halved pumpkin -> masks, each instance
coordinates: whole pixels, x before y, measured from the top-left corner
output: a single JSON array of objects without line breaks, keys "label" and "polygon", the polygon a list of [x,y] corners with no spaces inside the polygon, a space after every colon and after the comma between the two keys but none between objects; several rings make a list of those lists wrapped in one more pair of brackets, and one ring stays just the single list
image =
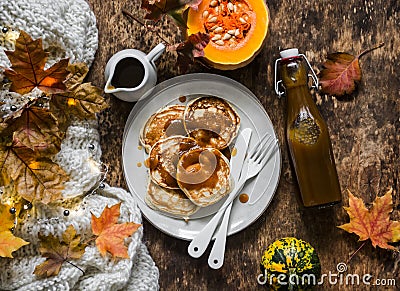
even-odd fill
[{"label": "halved pumpkin", "polygon": [[203,0],[197,10],[189,9],[187,23],[187,34],[190,35],[199,32],[208,33],[211,40],[204,50],[204,60],[213,67],[222,70],[230,70],[242,67],[250,63],[261,50],[268,31],[269,19],[269,15],[267,7],[264,0]]}]

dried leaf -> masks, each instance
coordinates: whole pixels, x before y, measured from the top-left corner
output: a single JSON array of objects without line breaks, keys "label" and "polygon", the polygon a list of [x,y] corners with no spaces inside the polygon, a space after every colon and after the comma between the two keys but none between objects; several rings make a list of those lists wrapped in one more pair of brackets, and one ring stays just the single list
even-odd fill
[{"label": "dried leaf", "polygon": [[328,55],[328,59],[323,65],[324,69],[320,73],[320,83],[322,87],[321,92],[332,95],[340,96],[351,93],[355,90],[356,86],[356,82],[361,81],[361,72],[359,64],[359,59],[351,54],[343,53],[333,53]]},{"label": "dried leaf", "polygon": [[40,242],[40,246],[39,251],[43,257],[48,258],[41,264],[36,266],[34,273],[38,276],[44,277],[48,277],[53,276],[58,274],[60,270],[63,263],[68,262],[76,267],[76,266],[68,261],[75,259],[80,259],[85,251],[86,244],[81,242],[81,236],[77,234],[75,229],[71,224],[65,231],[62,236],[62,240],[61,241],[56,237],[52,235],[44,236],[39,235]]},{"label": "dried leaf", "polygon": [[61,196],[61,192],[64,188],[64,184],[68,179],[68,177],[60,166],[47,157],[40,151],[36,151],[14,142],[10,145],[0,145],[0,172],[3,177],[0,179],[4,184],[4,181],[13,180],[15,185],[15,190],[20,196],[29,201],[40,201],[45,204],[58,200]]},{"label": "dried leaf", "polygon": [[[24,104],[21,99],[16,102],[19,106],[16,111],[10,108],[6,114],[0,117],[0,186],[12,185],[14,198],[23,198],[33,203],[39,201],[46,204],[59,199],[65,183],[69,178],[61,167],[53,161],[54,155],[59,151],[62,139],[70,120],[77,116],[83,119],[95,117],[95,113],[107,107],[100,89],[93,86],[89,83],[82,84],[88,72],[88,67],[82,63],[68,65],[68,59],[62,60],[46,70],[44,68],[46,64],[48,54],[42,49],[42,39],[33,40],[27,33],[22,31],[16,43],[15,51],[6,53],[12,65],[5,73],[12,82],[10,87],[21,94],[32,92],[24,98]],[[20,94],[12,93],[14,98],[20,98]]]},{"label": "dried leaf", "polygon": [[69,64],[67,69],[69,73],[64,83],[68,89],[73,88],[74,85],[81,84],[89,71],[89,69],[85,63],[75,63],[73,64]]},{"label": "dried leaf", "polygon": [[61,142],[57,121],[50,111],[46,109],[33,106],[23,109],[19,118],[11,120],[7,129],[6,133],[10,132],[14,132],[14,140],[20,144],[33,150],[47,151],[50,153],[54,154],[59,151]]},{"label": "dried leaf", "polygon": [[204,49],[210,41],[210,38],[208,34],[200,32],[190,35],[186,41],[167,48],[171,51],[177,51],[178,55],[178,60],[177,58],[178,65],[181,71],[182,72],[186,72],[189,65],[194,63],[195,58],[202,57],[204,56]]},{"label": "dried leaf", "polygon": [[385,45],[382,43],[371,49],[367,50],[356,56],[346,53],[340,52],[328,54],[327,61],[323,63],[323,69],[319,75],[322,92],[330,95],[341,96],[346,94],[350,94],[355,90],[357,82],[361,81],[362,75],[359,63],[359,58],[369,52]]},{"label": "dried leaf", "polygon": [[363,241],[370,239],[374,247],[378,246],[378,247],[386,249],[397,250],[387,243],[392,242],[396,242],[400,240],[400,222],[396,221],[391,221],[389,215],[393,211],[392,196],[392,188],[383,196],[376,198],[370,210],[368,210],[361,199],[356,197],[349,191],[349,207],[344,207],[350,218],[350,222],[346,224],[339,226],[338,227],[350,233],[353,233],[359,236],[359,241]]},{"label": "dried leaf", "polygon": [[[201,0],[142,0],[141,8],[147,10],[148,12],[144,18],[150,20],[157,21],[161,19],[162,15],[167,14],[177,14],[177,10],[181,14],[189,7],[194,8],[192,9],[197,9],[198,5],[203,1]],[[187,25],[183,22],[179,21],[175,15],[174,19],[178,20],[178,24],[185,26]]]},{"label": "dried leaf", "polygon": [[120,208],[121,202],[111,207],[106,206],[99,218],[92,214],[92,230],[94,235],[98,236],[96,240],[96,245],[100,253],[105,256],[107,251],[111,253],[115,257],[125,258],[129,258],[128,250],[124,243],[124,239],[132,235],[142,225],[131,222],[127,222],[120,224],[117,223],[120,215]]},{"label": "dried leaf", "polygon": [[72,91],[60,94],[53,95],[50,105],[52,110],[57,113],[60,119],[62,120],[69,117],[71,115],[78,117],[82,119],[89,118],[95,118],[95,114],[107,108],[108,106],[105,100],[101,94],[102,90],[88,83],[72,86]]},{"label": "dried leaf", "polygon": [[8,128],[8,124],[4,122],[0,122],[0,134],[1,134]]},{"label": "dried leaf", "polygon": [[29,244],[29,243],[20,238],[14,236],[10,229],[14,226],[15,216],[9,212],[10,207],[7,205],[0,204],[0,257],[6,257],[13,258],[12,253],[20,248],[25,245]]},{"label": "dried leaf", "polygon": [[187,2],[186,5],[192,9],[197,10],[199,5],[200,5],[203,0],[188,0],[190,1],[185,1]]},{"label": "dried leaf", "polygon": [[79,117],[83,119],[90,118],[95,118],[95,114],[107,108],[108,106],[105,100],[101,94],[102,90],[88,83],[81,84],[88,72],[87,64],[81,63],[69,65],[68,69],[70,73],[67,78],[65,83],[67,86],[67,92],[53,95],[50,104],[50,108],[56,115],[58,120],[62,123],[70,119],[71,116]]},{"label": "dried leaf", "polygon": [[62,59],[46,70],[44,69],[47,59],[48,54],[43,49],[41,39],[34,40],[25,32],[21,30],[19,37],[16,42],[14,51],[5,51],[12,65],[10,69],[6,69],[5,74],[12,83],[10,89],[10,90],[21,94],[25,94],[37,87],[44,92],[49,93],[58,93],[63,92],[67,89],[64,83],[63,83],[69,72],[67,71],[68,59]]}]

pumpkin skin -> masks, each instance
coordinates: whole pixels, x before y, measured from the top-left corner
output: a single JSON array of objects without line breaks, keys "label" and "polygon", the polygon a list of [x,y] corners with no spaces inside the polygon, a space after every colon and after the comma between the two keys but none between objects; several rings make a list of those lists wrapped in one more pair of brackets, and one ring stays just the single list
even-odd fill
[{"label": "pumpkin skin", "polygon": [[[251,62],[261,50],[267,35],[269,23],[269,13],[264,0],[203,0],[197,10],[189,9],[187,20],[187,36],[198,32],[209,33],[211,40],[204,50],[204,59],[206,63],[215,68],[223,70],[233,70],[244,66]],[[232,4],[238,7],[235,12],[227,7],[233,7]],[[210,22],[211,18],[215,16],[218,18],[215,22]],[[218,12],[215,12],[215,2],[218,3]],[[219,35],[221,39],[213,39]],[[230,39],[224,40],[227,36]],[[236,33],[231,33],[235,29]],[[230,37],[228,32],[231,32]]]},{"label": "pumpkin skin", "polygon": [[[308,282],[309,275],[315,276],[315,283],[317,283],[321,274],[321,268],[318,256],[314,248],[308,243],[299,239],[291,237],[287,237],[278,240],[271,244],[265,251],[262,257],[261,266],[262,275],[267,276],[265,279],[271,290],[289,290],[294,291],[311,290],[313,283],[312,279]],[[289,279],[292,274],[293,279],[289,281]],[[278,276],[281,275],[280,279],[278,282]],[[298,277],[298,283],[296,278],[296,277]],[[278,284],[283,282],[283,284]]]}]

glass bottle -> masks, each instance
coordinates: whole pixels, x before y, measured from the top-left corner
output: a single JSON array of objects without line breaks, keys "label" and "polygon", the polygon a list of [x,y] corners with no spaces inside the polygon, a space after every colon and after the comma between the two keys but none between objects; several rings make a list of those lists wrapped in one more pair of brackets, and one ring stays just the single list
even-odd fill
[{"label": "glass bottle", "polygon": [[[275,88],[278,95],[285,94],[287,99],[287,109],[286,132],[287,140],[299,187],[302,201],[305,207],[310,207],[317,206],[321,207],[333,205],[341,201],[341,193],[331,143],[327,126],[312,98],[308,82],[308,77],[306,63],[310,68],[312,73],[311,77],[318,88],[318,81],[305,56],[298,53],[298,49],[291,49],[280,52],[281,58],[276,61],[275,68],[275,77],[276,79],[278,66],[279,68],[281,80],[275,83]],[[279,85],[283,85],[285,93],[279,91]]]}]

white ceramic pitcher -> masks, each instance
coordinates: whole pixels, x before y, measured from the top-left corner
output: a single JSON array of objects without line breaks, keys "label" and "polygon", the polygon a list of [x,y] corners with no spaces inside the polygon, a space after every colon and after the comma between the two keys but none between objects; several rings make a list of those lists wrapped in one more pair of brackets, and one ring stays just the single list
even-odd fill
[{"label": "white ceramic pitcher", "polygon": [[[105,93],[110,93],[122,100],[130,102],[134,102],[140,99],[145,93],[149,93],[150,91],[155,85],[157,81],[157,69],[154,61],[158,59],[165,49],[165,44],[160,43],[150,51],[147,55],[141,51],[136,49],[128,49],[120,51],[112,56],[107,63],[105,70],[105,74],[106,84],[104,89]],[[126,72],[124,78],[135,78],[139,81],[136,86],[122,87],[116,86],[112,82],[117,67],[120,62],[128,58],[136,59],[141,64],[140,73],[134,71]],[[140,74],[134,76],[133,74]]]}]

